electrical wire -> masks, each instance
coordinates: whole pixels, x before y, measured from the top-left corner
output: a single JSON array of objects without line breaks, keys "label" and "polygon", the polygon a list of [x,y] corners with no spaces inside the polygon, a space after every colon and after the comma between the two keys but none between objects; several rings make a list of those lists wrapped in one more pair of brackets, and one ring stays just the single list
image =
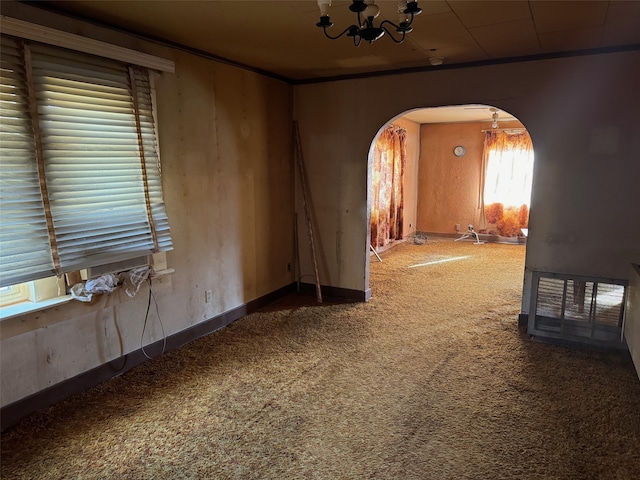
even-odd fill
[{"label": "electrical wire", "polygon": [[143,339],[147,324],[150,310],[151,302],[152,297],[154,302],[156,312],[161,328],[163,340],[163,345],[161,353],[157,356],[160,356],[165,353],[167,341],[166,335],[164,329],[163,323],[160,316],[157,301],[154,293],[152,289],[152,282],[151,278],[147,278],[149,289],[148,303],[145,316],[140,342],[141,346],[141,350],[144,355],[147,359],[151,360],[156,357],[149,356],[146,352],[143,343]]}]

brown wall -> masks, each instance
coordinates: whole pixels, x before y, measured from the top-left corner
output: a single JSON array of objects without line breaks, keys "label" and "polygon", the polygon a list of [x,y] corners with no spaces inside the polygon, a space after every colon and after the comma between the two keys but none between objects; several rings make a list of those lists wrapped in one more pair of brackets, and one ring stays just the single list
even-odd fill
[{"label": "brown wall", "polygon": [[[417,221],[418,230],[433,233],[455,233],[455,224],[460,224],[462,230],[466,232],[467,224],[480,225],[479,195],[484,136],[481,130],[491,126],[486,122],[481,123],[437,124],[421,124],[421,144],[419,169]],[[466,149],[465,155],[457,158],[452,151],[458,144]],[[518,122],[503,122],[500,127],[518,127],[522,125]]]}]

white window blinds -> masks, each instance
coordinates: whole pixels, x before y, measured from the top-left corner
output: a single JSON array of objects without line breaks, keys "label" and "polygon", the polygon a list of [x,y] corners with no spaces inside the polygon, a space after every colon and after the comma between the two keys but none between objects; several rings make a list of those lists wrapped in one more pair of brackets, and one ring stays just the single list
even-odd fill
[{"label": "white window blinds", "polygon": [[129,66],[120,62],[2,36],[0,110],[0,258],[2,265],[0,284],[5,285],[118,261],[172,248],[168,222],[162,198],[159,162],[153,116],[149,71],[143,68]]},{"label": "white window blinds", "polygon": [[1,286],[20,283],[35,278],[51,274],[54,269],[38,173],[38,165],[35,159],[35,145],[30,113],[23,50],[18,42],[2,37],[0,48],[0,159],[0,272]]}]

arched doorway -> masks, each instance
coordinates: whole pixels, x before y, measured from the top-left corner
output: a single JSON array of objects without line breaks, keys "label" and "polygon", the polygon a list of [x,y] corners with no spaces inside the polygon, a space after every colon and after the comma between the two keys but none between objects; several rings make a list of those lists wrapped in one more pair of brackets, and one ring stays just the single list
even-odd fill
[{"label": "arched doorway", "polygon": [[[526,244],[533,169],[533,149],[530,137],[524,125],[509,113],[494,106],[474,105],[417,109],[397,116],[381,128],[370,148],[369,161],[369,229],[372,252],[379,247],[382,251],[400,241],[423,239],[433,235],[459,239],[473,227],[474,235],[469,237],[470,241]],[[376,198],[380,193],[399,191],[396,185],[381,187],[377,184],[384,179],[397,181],[395,175],[376,171],[380,164],[380,139],[386,137],[390,129],[402,131],[404,152],[387,156],[393,158],[402,157],[401,199],[385,203]],[[403,210],[390,212],[385,218],[402,218],[402,237],[393,239],[386,245],[375,242],[376,238],[373,234],[386,229],[375,224],[383,216],[374,210],[377,204],[401,206]]]}]

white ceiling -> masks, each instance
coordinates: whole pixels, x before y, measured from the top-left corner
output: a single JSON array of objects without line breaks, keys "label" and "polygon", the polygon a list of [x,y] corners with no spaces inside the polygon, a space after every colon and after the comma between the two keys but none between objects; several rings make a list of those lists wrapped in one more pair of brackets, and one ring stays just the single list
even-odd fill
[{"label": "white ceiling", "polygon": [[504,111],[487,105],[471,104],[470,105],[437,107],[433,108],[418,109],[403,115],[402,117],[420,124],[429,123],[458,123],[481,122],[488,122],[487,129],[492,120],[493,109],[499,114],[499,122],[516,121],[516,118]]},{"label": "white ceiling", "polygon": [[[50,9],[194,49],[293,81],[430,66],[429,57],[445,57],[445,65],[599,48],[634,45],[640,49],[640,1],[608,0],[579,1],[511,0],[496,1],[418,0],[423,13],[415,18],[413,32],[399,45],[384,37],[371,45],[364,43],[357,48],[347,37],[333,41],[325,38],[322,30],[314,26],[320,16],[316,0],[272,0],[156,1],[148,0],[116,1],[110,0],[66,1],[31,2],[36,7]],[[355,15],[347,9],[350,1],[334,0],[330,11],[335,35],[354,22]],[[378,0],[382,17],[397,22],[397,0]]]}]

